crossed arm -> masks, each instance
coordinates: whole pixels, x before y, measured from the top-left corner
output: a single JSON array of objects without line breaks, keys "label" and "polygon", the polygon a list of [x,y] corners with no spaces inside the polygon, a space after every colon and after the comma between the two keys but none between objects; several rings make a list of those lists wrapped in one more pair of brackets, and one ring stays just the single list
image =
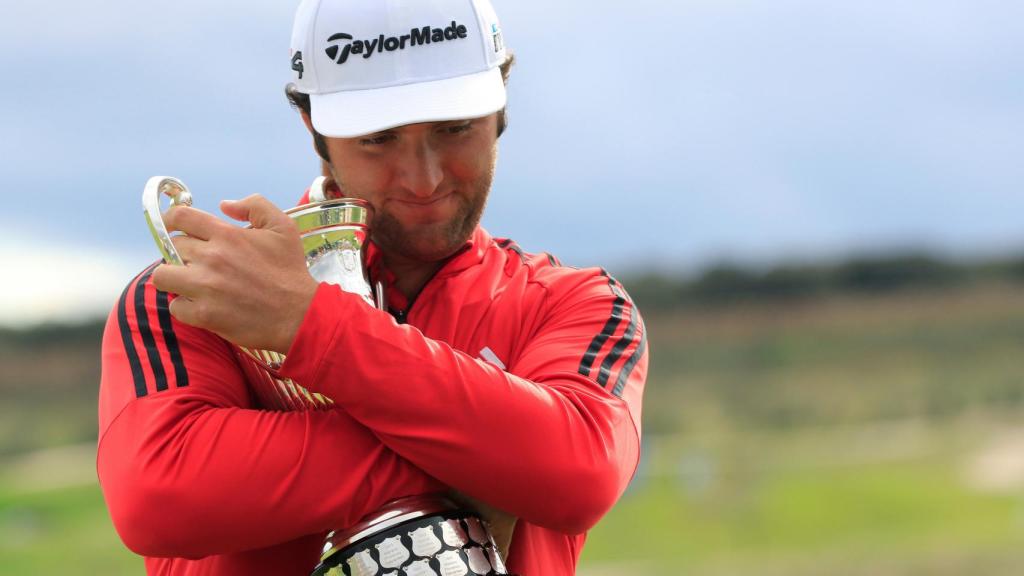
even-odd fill
[{"label": "crossed arm", "polygon": [[[134,386],[124,340],[144,342],[142,323],[157,325],[161,312],[157,284],[138,285],[144,310],[122,323],[115,309],[105,335],[103,393],[111,407],[101,425],[98,471],[115,525],[130,548],[147,556],[195,557],[261,547],[350,524],[393,497],[453,488],[535,524],[571,534],[585,531],[615,502],[633,472],[640,451],[636,421],[625,398],[638,395],[643,383],[643,365],[631,379],[620,397],[578,373],[579,356],[612,303],[606,288],[589,293],[546,324],[507,372],[473,358],[367,307],[333,286],[316,286],[293,332],[277,331],[274,342],[247,341],[245,334],[266,333],[257,327],[218,326],[219,318],[234,319],[211,308],[196,315],[195,302],[218,290],[214,281],[181,290],[197,297],[184,306],[170,302],[170,322],[189,373],[189,385],[157,392],[145,372],[144,397],[123,397]],[[294,413],[254,410],[228,344],[214,332],[241,344],[280,349],[287,340],[286,375],[336,400],[338,410]],[[257,322],[272,320],[267,314],[238,312],[232,316]],[[252,294],[232,297],[258,310],[259,289]],[[208,245],[190,250],[193,262],[211,257]],[[166,279],[160,267],[153,280],[164,284]],[[235,232],[213,229],[209,237]],[[330,376],[345,372],[344,381]]]}]

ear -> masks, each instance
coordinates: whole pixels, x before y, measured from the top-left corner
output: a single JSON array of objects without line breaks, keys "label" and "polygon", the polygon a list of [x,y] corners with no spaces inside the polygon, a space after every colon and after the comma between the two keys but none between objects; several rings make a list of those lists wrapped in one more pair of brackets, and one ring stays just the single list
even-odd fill
[{"label": "ear", "polygon": [[314,152],[323,160],[327,160],[328,154],[326,143],[323,137],[316,132],[312,124],[311,117],[304,110],[299,110],[300,114],[302,118],[303,122],[311,136]]},{"label": "ear", "polygon": [[321,172],[325,179],[323,183],[323,188],[325,196],[330,199],[344,198],[344,196],[339,185],[336,180],[331,166],[328,162],[321,160]]},{"label": "ear", "polygon": [[310,116],[303,110],[299,110],[302,119],[304,124],[311,135],[314,134],[314,128],[313,128]]}]

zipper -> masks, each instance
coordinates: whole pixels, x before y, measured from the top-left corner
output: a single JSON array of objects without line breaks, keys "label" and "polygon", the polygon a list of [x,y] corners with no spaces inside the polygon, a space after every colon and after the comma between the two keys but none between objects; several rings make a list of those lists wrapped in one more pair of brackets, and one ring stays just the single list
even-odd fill
[{"label": "zipper", "polygon": [[453,262],[463,253],[470,248],[470,244],[468,243],[448,259],[443,265],[433,272],[424,284],[422,288],[412,297],[408,299],[408,304],[405,310],[398,310],[388,307],[388,311],[395,319],[400,324],[406,324],[414,306],[421,296],[431,285],[440,273]]}]

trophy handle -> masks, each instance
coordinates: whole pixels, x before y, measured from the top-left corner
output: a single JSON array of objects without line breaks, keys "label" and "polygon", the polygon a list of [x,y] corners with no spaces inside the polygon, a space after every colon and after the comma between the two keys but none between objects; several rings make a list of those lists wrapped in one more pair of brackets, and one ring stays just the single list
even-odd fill
[{"label": "trophy handle", "polygon": [[166,262],[170,264],[183,265],[184,263],[172,242],[169,234],[163,221],[160,209],[160,196],[165,194],[172,198],[171,206],[192,206],[192,196],[187,186],[180,180],[176,178],[163,176],[154,176],[148,180],[142,195],[142,202],[146,218],[150,231]]},{"label": "trophy handle", "polygon": [[316,203],[328,201],[324,188],[324,184],[327,178],[323,176],[318,176],[313,181],[310,186],[308,198],[309,203]]}]

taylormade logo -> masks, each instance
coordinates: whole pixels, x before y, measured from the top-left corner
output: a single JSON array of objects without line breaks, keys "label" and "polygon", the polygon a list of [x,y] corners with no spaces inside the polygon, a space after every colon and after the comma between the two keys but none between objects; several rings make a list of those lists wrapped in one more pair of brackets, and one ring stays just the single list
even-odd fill
[{"label": "taylormade logo", "polygon": [[[428,26],[412,29],[409,34],[387,37],[382,33],[376,38],[363,40],[354,39],[352,35],[345,33],[338,33],[331,35],[328,39],[328,43],[333,43],[324,50],[330,59],[340,65],[345,63],[351,55],[361,54],[364,59],[369,59],[373,54],[388,51],[404,50],[408,47],[419,46],[423,45],[467,38],[468,30],[466,26],[459,24],[453,20],[450,25],[444,28],[435,28]],[[339,41],[348,41],[343,44]]]}]

